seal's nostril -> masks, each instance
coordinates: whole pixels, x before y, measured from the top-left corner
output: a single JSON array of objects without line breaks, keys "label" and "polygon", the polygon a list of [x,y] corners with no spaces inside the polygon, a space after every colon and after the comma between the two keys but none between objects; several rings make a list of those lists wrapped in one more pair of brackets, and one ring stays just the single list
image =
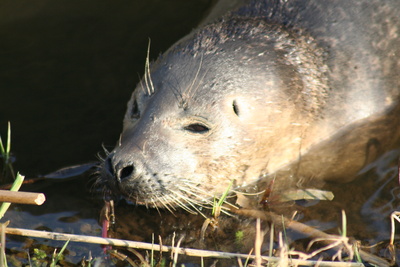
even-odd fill
[{"label": "seal's nostril", "polygon": [[133,165],[131,165],[124,167],[120,172],[120,180],[122,180],[129,177],[129,176],[133,173],[134,169]]}]

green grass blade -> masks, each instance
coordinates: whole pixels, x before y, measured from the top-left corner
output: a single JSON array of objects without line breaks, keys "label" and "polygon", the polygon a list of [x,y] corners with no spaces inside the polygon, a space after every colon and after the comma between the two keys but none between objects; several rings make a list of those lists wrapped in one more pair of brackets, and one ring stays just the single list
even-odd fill
[{"label": "green grass blade", "polygon": [[360,255],[358,246],[355,244],[353,244],[355,259],[356,262],[361,263],[362,263],[362,260],[361,255]]},{"label": "green grass blade", "polygon": [[50,266],[51,267],[56,267],[57,262],[60,260],[66,248],[69,243],[70,240],[68,240],[61,249],[59,253],[55,256],[55,258],[53,254],[52,262]]},{"label": "green grass blade", "polygon": [[347,237],[347,219],[346,214],[344,210],[342,210],[342,235],[343,237]]},{"label": "green grass blade", "polygon": [[232,187],[235,179],[232,179],[227,189],[224,193],[220,199],[218,203],[218,206],[222,206],[222,205],[224,202],[230,191],[230,190]]},{"label": "green grass blade", "polygon": [[10,122],[8,122],[7,136],[6,143],[7,144],[3,144],[3,142],[1,136],[0,137],[0,152],[3,158],[5,164],[7,164],[11,149],[11,129]]},{"label": "green grass blade", "polygon": [[10,191],[18,191],[20,188],[24,180],[24,176],[23,176],[18,173],[17,174],[15,180],[11,188],[10,187]]},{"label": "green grass blade", "polygon": [[[24,176],[23,176],[18,173],[17,174],[16,178],[10,190],[11,191],[18,191],[20,188],[23,182],[24,178]],[[3,202],[1,206],[0,207],[0,219],[2,218],[8,209],[11,204],[10,202]]]},{"label": "green grass blade", "polygon": [[5,153],[6,155],[2,140],[1,135],[0,137],[0,154],[1,154],[4,159],[5,157]]},{"label": "green grass blade", "polygon": [[214,215],[216,211],[217,205],[216,197],[213,198],[212,214],[213,215]]},{"label": "green grass blade", "polygon": [[229,193],[230,193],[230,189],[231,189],[235,180],[236,179],[232,179],[226,190],[224,191],[223,195],[219,199],[218,203],[215,203],[215,197],[214,199],[214,203],[212,213],[212,215],[214,215],[217,207],[221,207]]},{"label": "green grass blade", "polygon": [[8,122],[8,126],[7,139],[7,143],[6,154],[9,155],[10,155],[11,147],[11,127],[10,122]]},{"label": "green grass blade", "polygon": [[0,135],[0,155],[2,158],[3,164],[3,168],[2,173],[4,177],[7,177],[8,175],[7,169],[9,169],[9,171],[13,179],[15,179],[15,176],[11,161],[11,129],[10,122],[8,122],[7,139],[5,144],[3,144],[3,141]]}]

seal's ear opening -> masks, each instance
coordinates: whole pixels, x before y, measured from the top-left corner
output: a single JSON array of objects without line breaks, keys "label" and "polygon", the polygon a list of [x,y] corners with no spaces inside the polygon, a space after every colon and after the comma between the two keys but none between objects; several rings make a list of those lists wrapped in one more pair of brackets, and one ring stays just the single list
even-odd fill
[{"label": "seal's ear opening", "polygon": [[236,99],[235,101],[234,99],[232,104],[234,113],[239,117],[239,108],[237,104]]}]

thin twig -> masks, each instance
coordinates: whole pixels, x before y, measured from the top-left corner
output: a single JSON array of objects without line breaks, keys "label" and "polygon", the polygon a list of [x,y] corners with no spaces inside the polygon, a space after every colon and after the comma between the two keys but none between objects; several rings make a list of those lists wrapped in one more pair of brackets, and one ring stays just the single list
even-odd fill
[{"label": "thin twig", "polygon": [[[220,258],[249,258],[254,259],[255,255],[242,254],[225,252],[213,251],[185,248],[178,248],[170,246],[155,246],[154,244],[141,242],[109,238],[105,238],[93,236],[89,236],[69,234],[60,233],[16,228],[6,228],[5,230],[6,234],[25,236],[49,239],[63,241],[69,240],[73,242],[95,243],[97,244],[118,246],[149,250],[153,249],[157,251],[172,252],[190,256]],[[325,261],[311,261],[307,260],[289,259],[290,263],[293,264],[308,266],[315,266],[318,262],[318,266],[345,267],[365,267],[362,263],[335,262]],[[271,262],[278,262],[280,258],[274,257],[261,256],[262,259]]]}]

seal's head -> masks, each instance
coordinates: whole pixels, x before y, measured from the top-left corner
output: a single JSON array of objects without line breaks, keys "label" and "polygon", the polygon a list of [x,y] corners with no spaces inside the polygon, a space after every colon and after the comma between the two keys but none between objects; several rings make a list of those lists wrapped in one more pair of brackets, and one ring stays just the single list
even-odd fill
[{"label": "seal's head", "polygon": [[102,178],[116,194],[120,194],[136,203],[159,207],[182,206],[189,204],[203,204],[224,192],[232,180],[236,189],[256,182],[262,175],[272,172],[297,157],[301,140],[315,114],[323,103],[326,89],[324,75],[325,70],[319,55],[310,38],[302,37],[277,25],[269,25],[262,21],[247,19],[232,19],[209,25],[184,39],[168,51],[146,70],[145,76],[132,95],[124,121],[123,131],[119,143],[105,161]]}]

